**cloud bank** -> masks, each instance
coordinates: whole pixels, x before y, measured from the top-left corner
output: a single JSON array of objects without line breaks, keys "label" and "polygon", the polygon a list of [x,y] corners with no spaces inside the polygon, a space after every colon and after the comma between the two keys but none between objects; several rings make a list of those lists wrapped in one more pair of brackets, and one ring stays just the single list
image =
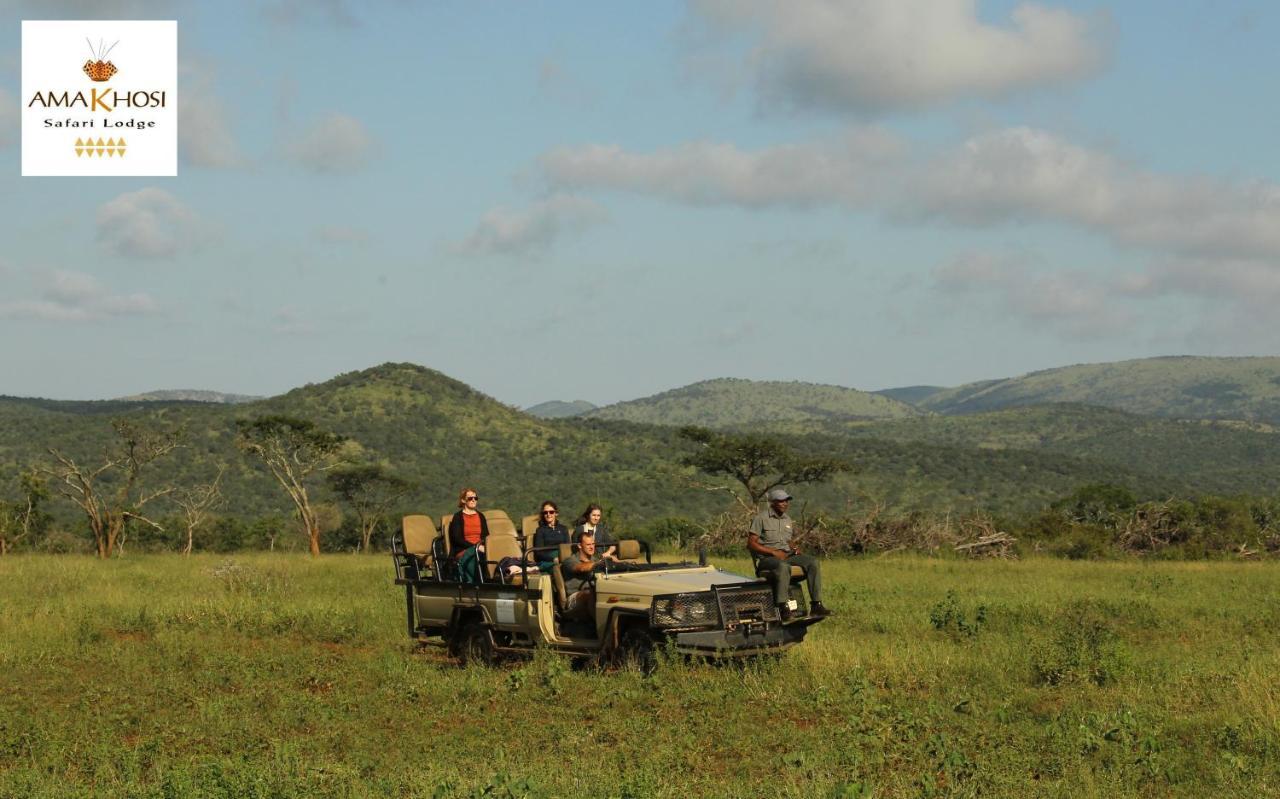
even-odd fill
[{"label": "cloud bank", "polygon": [[159,311],[158,303],[147,293],[116,293],[101,284],[95,277],[79,272],[58,270],[47,275],[40,298],[0,302],[0,318],[64,322],[93,322],[112,318],[150,315]]},{"label": "cloud bank", "polygon": [[998,97],[1012,92],[1077,80],[1095,72],[1105,60],[1105,47],[1094,23],[1067,11],[1029,2],[1015,6],[1006,25],[992,25],[979,20],[975,0],[861,0],[852,3],[833,0],[694,0],[693,10],[714,28],[747,36],[752,45],[745,67],[752,76],[762,105],[788,110],[801,108],[868,114],[923,107],[967,96]]}]

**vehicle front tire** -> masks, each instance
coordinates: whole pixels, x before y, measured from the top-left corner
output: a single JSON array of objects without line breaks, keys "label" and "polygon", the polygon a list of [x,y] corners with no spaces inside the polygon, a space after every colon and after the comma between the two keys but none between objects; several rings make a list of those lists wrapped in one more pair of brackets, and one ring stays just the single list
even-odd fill
[{"label": "vehicle front tire", "polygon": [[657,650],[654,640],[643,627],[634,626],[624,631],[619,642],[619,652],[618,663],[624,669],[636,668],[645,677],[651,676],[657,668],[658,662]]}]

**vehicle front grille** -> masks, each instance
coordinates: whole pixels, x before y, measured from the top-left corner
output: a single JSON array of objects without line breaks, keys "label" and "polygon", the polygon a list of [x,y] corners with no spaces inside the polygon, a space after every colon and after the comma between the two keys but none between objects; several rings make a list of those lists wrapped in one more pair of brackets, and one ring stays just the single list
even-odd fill
[{"label": "vehicle front grille", "polygon": [[775,622],[780,620],[779,611],[773,600],[772,588],[745,588],[733,590],[717,592],[721,617],[727,625],[734,625],[744,622],[764,621]]}]

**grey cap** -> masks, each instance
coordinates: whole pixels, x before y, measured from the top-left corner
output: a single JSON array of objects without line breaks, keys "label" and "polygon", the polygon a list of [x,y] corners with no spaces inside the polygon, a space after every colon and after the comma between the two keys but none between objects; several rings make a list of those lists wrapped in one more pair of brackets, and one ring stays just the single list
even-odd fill
[{"label": "grey cap", "polygon": [[786,490],[779,488],[774,488],[768,494],[768,500],[771,502],[789,500],[793,498]]}]

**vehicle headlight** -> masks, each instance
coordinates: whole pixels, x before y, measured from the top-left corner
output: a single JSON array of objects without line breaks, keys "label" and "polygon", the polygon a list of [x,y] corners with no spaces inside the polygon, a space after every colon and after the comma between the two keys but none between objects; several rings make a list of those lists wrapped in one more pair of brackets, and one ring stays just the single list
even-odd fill
[{"label": "vehicle headlight", "polygon": [[669,595],[654,598],[652,609],[652,624],[656,627],[700,627],[719,624],[719,615],[714,596],[708,592]]}]

